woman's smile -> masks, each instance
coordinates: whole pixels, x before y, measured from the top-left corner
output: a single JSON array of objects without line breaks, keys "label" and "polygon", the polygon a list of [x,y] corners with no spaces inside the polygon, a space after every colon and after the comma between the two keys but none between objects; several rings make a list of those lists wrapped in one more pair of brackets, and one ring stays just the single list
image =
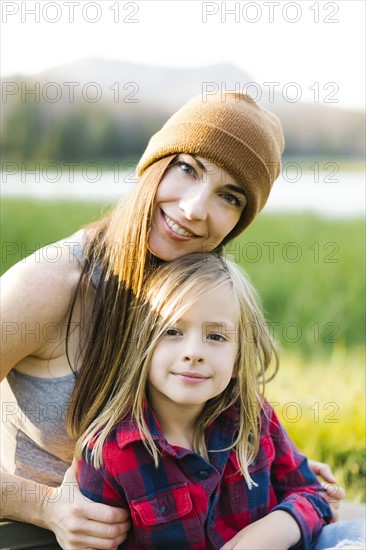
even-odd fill
[{"label": "woman's smile", "polygon": [[163,220],[168,227],[174,234],[174,236],[184,237],[191,238],[196,238],[200,236],[198,235],[197,235],[186,228],[184,227],[176,221],[169,217],[165,212],[161,211]]}]

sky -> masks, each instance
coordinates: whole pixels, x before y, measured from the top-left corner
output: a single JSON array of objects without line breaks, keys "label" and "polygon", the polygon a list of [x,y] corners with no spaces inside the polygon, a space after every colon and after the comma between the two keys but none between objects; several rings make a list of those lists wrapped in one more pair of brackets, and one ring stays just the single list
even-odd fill
[{"label": "sky", "polygon": [[307,0],[290,1],[282,0],[207,2],[196,0],[138,0],[134,1],[114,0],[101,0],[94,2],[87,0],[43,0],[35,1],[1,0],[1,75],[4,79],[15,74],[37,74],[51,67],[90,57],[107,58],[154,66],[191,67],[224,62],[233,63],[250,75],[254,82],[276,90],[308,101],[330,103],[335,107],[363,109],[365,102],[365,2],[361,0],[339,0],[334,2]]}]

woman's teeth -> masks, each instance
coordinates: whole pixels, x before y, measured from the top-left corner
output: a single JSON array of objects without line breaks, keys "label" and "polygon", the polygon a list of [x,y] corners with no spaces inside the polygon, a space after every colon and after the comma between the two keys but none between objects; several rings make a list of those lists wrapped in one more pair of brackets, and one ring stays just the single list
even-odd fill
[{"label": "woman's teeth", "polygon": [[172,220],[164,213],[164,217],[166,222],[168,225],[172,230],[174,232],[180,235],[189,237],[193,237],[196,235],[187,231],[181,227],[175,222]]}]

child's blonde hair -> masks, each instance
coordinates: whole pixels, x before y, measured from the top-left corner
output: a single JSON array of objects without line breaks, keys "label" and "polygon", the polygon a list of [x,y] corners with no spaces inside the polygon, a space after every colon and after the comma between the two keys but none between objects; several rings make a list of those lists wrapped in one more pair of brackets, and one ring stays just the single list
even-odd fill
[{"label": "child's blonde hair", "polygon": [[221,394],[207,401],[196,420],[194,432],[194,450],[208,458],[205,442],[205,430],[223,411],[235,403],[239,409],[236,436],[231,448],[235,449],[241,471],[250,486],[251,482],[248,468],[258,453],[260,428],[259,420],[265,382],[270,378],[266,374],[272,358],[277,371],[277,358],[269,332],[266,327],[257,295],[243,272],[235,263],[213,254],[190,254],[163,265],[156,269],[148,280],[140,305],[135,305],[135,323],[129,344],[109,401],[78,443],[78,452],[93,442],[93,449],[89,457],[96,468],[102,465],[102,448],[108,434],[114,426],[132,411],[144,442],[157,466],[159,459],[159,451],[149,431],[145,418],[145,410],[147,383],[150,364],[157,343],[166,330],[177,322],[192,305],[201,297],[229,284],[239,307],[239,317],[237,323],[238,351],[234,367],[235,376]]}]

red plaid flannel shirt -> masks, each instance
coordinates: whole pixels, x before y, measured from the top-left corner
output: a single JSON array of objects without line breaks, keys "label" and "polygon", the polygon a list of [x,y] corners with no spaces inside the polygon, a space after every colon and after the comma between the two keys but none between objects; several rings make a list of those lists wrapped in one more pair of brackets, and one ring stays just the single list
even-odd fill
[{"label": "red plaid flannel shirt", "polygon": [[132,527],[125,542],[120,548],[131,550],[149,548],[172,550],[217,550],[245,527],[274,510],[285,510],[296,520],[301,530],[301,542],[295,548],[309,550],[325,524],[331,522],[332,512],[322,496],[322,488],[309,468],[306,457],[299,452],[290,440],[272,408],[265,401],[261,416],[260,448],[256,459],[249,469],[252,479],[259,485],[249,489],[243,477],[238,470],[238,462],[234,451],[217,451],[227,448],[233,441],[238,410],[234,405],[222,413],[207,431],[206,439],[210,462],[191,450],[172,446],[167,442],[151,409],[147,408],[147,423],[162,455],[157,469],[143,442],[135,422],[131,417],[125,419],[110,433],[103,449],[104,467],[96,469],[86,461],[89,448],[78,463],[79,482],[82,493],[92,500],[129,509],[131,514]]}]

